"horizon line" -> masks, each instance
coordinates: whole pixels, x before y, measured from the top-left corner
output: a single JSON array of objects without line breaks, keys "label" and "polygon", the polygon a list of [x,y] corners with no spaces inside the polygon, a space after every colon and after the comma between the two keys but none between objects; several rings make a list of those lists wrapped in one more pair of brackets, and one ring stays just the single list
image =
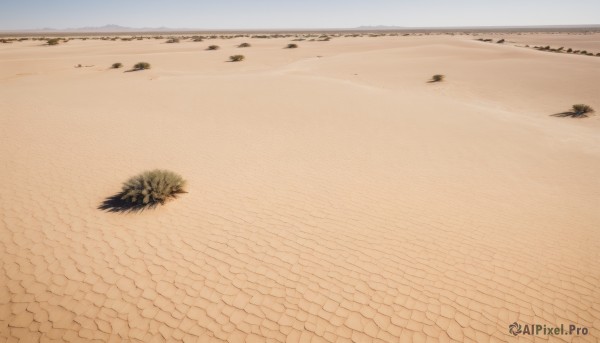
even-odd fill
[{"label": "horizon line", "polygon": [[313,28],[303,27],[273,28],[266,27],[264,28],[174,28],[162,26],[160,27],[130,27],[113,24],[109,24],[102,26],[83,27],[69,28],[50,28],[18,29],[0,29],[0,32],[23,33],[49,32],[64,33],[100,33],[104,32],[109,33],[123,33],[123,31],[113,30],[102,31],[102,29],[117,28],[132,32],[142,32],[146,31],[157,32],[167,32],[171,31],[182,32],[206,32],[215,31],[219,32],[223,31],[240,32],[265,31],[330,31],[373,30],[377,31],[394,30],[435,30],[464,29],[506,29],[525,28],[529,29],[542,28],[600,28],[600,24],[556,24],[534,25],[485,25],[463,26],[407,26],[385,25],[364,25],[353,27],[317,27]]}]

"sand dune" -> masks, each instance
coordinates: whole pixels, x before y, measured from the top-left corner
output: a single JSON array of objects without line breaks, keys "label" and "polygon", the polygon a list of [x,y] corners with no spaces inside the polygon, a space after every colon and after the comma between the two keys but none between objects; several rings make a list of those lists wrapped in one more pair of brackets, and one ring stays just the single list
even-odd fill
[{"label": "sand dune", "polygon": [[[476,42],[472,36],[336,38],[329,42],[299,42],[299,49],[283,49],[290,39],[238,39],[166,44],[162,41],[72,41],[51,48],[32,41],[0,45],[0,223],[0,341],[219,342],[469,342],[534,341],[534,337],[509,335],[510,323],[587,326],[588,336],[535,337],[536,341],[596,342],[600,337],[600,123],[598,116],[581,119],[551,117],[578,102],[600,109],[600,58],[546,53],[520,47]],[[97,210],[103,200],[119,191],[121,182],[145,169],[168,168],[187,178],[189,193],[157,209],[127,215]],[[109,67],[121,61],[127,68],[140,61],[152,63],[152,70],[129,73]],[[435,73],[445,74],[448,80],[434,84],[425,82]],[[245,62],[229,63],[229,55],[245,54]],[[222,46],[219,51],[205,51],[210,43]],[[251,48],[235,48],[246,40]]]}]

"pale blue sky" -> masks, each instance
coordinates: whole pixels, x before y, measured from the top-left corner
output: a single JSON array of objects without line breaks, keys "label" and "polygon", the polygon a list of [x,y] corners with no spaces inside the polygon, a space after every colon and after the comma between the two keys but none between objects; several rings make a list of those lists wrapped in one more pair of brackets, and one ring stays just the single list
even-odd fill
[{"label": "pale blue sky", "polygon": [[132,27],[157,27],[213,29],[294,28],[341,28],[368,25],[387,25],[417,27],[450,26],[498,26],[600,24],[600,0],[359,0],[309,0],[297,1],[275,0],[169,0],[104,0],[100,1],[84,0],[0,0],[0,30],[33,29],[48,27],[57,28],[66,28],[114,24]]}]

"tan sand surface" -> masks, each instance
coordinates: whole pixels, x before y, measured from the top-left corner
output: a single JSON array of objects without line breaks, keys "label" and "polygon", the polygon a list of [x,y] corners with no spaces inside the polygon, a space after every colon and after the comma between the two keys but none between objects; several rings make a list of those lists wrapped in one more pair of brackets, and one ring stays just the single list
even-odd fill
[{"label": "tan sand surface", "polygon": [[[0,342],[126,341],[141,342],[501,342],[533,341],[534,337],[509,335],[509,323],[587,326],[588,336],[536,337],[535,342],[597,342],[600,333],[600,116],[579,119],[550,116],[583,102],[600,110],[600,58],[547,53],[514,46],[479,43],[471,36],[394,37],[335,38],[329,42],[298,42],[299,49],[282,49],[291,39],[239,39],[167,44],[162,41],[73,41],[52,47],[33,41],[0,45],[0,317]],[[139,213],[111,213],[97,209],[103,200],[119,191],[122,181],[142,171],[156,168],[171,169],[188,179],[188,193],[160,208]],[[116,61],[128,66],[141,61],[152,63],[152,70],[137,72],[108,69]],[[244,53],[245,62],[227,63],[229,55]],[[444,83],[426,83],[436,73],[447,75]],[[253,45],[245,50],[234,47],[245,40]],[[205,51],[210,43],[222,46],[219,51]]]}]

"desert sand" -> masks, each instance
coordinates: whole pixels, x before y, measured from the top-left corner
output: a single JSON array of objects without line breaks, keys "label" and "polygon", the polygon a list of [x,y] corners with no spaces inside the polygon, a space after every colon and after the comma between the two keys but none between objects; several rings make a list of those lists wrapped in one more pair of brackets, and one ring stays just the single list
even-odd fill
[{"label": "desert sand", "polygon": [[[542,52],[516,45],[554,43],[543,35],[510,35],[511,44],[478,43],[475,38],[500,35],[340,37],[327,42],[298,41],[299,49],[284,49],[291,38],[264,39],[238,38],[167,44],[162,40],[124,41],[74,40],[51,47],[34,40],[0,45],[0,342],[121,342],[499,342],[536,341],[597,342],[600,335],[600,115],[577,119],[551,116],[582,102],[600,110],[600,58]],[[138,172],[157,168],[173,170],[188,180],[188,194],[155,209],[136,213],[113,213],[97,209],[106,198],[120,191],[121,183]],[[507,326],[516,321],[523,324],[576,325],[589,328],[588,336],[510,336]],[[559,46],[580,46],[600,53],[600,35],[563,35]],[[150,71],[124,72],[140,60],[152,64]],[[443,83],[426,83],[434,73],[447,75]],[[244,54],[244,62],[227,62],[233,54]],[[124,69],[109,69],[114,62],[124,63]],[[220,45],[220,51],[206,51],[210,44]],[[236,48],[242,42],[252,43],[251,48]]]}]

